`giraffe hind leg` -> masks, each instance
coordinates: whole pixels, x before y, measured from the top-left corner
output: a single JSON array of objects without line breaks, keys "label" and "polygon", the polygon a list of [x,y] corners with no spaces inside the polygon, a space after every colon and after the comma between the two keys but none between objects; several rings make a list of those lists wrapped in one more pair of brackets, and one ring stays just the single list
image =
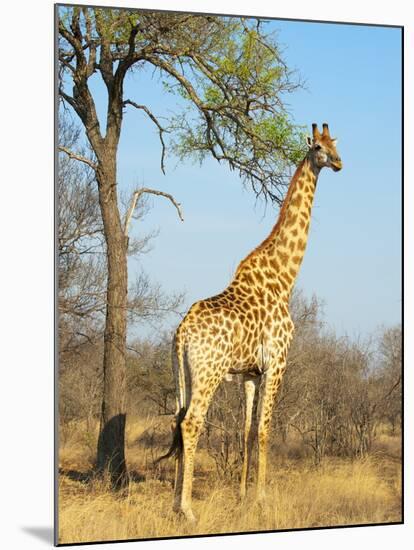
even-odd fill
[{"label": "giraffe hind leg", "polygon": [[173,342],[172,351],[172,362],[173,370],[176,386],[177,408],[176,407],[175,428],[174,435],[178,442],[177,449],[175,456],[176,461],[175,468],[174,499],[173,510],[177,512],[180,511],[180,507],[182,495],[183,479],[183,443],[181,423],[185,417],[189,404],[189,400],[191,396],[191,392],[190,379],[188,369],[187,354],[184,348],[175,335]]},{"label": "giraffe hind leg", "polygon": [[[182,461],[181,465],[182,469],[180,502],[176,501],[175,510],[180,512],[185,516],[187,520],[194,522],[195,518],[192,509],[192,490],[195,454],[199,438],[210,403],[216,389],[225,374],[224,369],[221,374],[216,373],[207,377],[203,384],[198,383],[196,373],[199,371],[195,368],[191,369],[192,377],[191,400],[184,419],[181,424],[181,429],[183,445]],[[206,369],[212,373],[214,369]]]},{"label": "giraffe hind leg", "polygon": [[[243,462],[240,485],[240,499],[243,500],[245,498],[247,489],[247,481],[251,462],[251,458],[256,429],[256,419],[258,396],[260,377],[251,378],[247,376],[244,380],[245,408],[244,444]],[[252,420],[254,421],[254,425],[252,425]]]}]

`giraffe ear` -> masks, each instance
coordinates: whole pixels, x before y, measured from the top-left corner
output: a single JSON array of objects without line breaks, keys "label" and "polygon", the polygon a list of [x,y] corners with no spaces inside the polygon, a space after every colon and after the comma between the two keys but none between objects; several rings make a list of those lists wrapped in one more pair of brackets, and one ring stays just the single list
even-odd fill
[{"label": "giraffe ear", "polygon": [[331,141],[333,146],[336,147],[338,141],[337,138],[333,138]]},{"label": "giraffe ear", "polygon": [[312,139],[309,135],[307,136],[306,137],[306,142],[308,146],[308,147],[312,147]]}]

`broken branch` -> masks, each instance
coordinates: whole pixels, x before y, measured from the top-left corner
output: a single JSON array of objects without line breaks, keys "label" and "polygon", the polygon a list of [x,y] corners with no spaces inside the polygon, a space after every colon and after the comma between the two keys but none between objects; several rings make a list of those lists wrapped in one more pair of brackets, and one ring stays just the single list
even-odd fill
[{"label": "broken branch", "polygon": [[171,194],[161,191],[148,188],[143,188],[136,190],[133,194],[130,205],[125,218],[124,227],[124,235],[128,237],[128,231],[130,222],[132,217],[137,203],[139,199],[144,193],[151,194],[164,197],[171,201],[171,202],[175,207],[178,213],[178,215],[181,221],[185,221],[184,220],[181,208],[181,204],[177,202]]}]

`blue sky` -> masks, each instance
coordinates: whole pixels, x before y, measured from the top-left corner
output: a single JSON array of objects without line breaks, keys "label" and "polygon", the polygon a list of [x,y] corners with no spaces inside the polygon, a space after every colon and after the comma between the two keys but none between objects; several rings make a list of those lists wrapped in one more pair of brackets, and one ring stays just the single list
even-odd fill
[{"label": "blue sky", "polygon": [[[325,169],[319,179],[308,245],[297,283],[307,296],[315,294],[325,302],[325,321],[338,333],[355,337],[373,332],[381,325],[391,325],[401,321],[401,35],[399,29],[389,28],[280,21],[271,21],[266,29],[278,31],[278,39],[284,46],[284,57],[290,67],[297,69],[306,82],[306,87],[287,98],[294,120],[309,127],[312,122],[328,122],[332,135],[336,136],[344,167],[338,174]],[[118,158],[120,191],[125,192],[141,185],[168,191],[182,204],[185,222],[180,222],[172,205],[163,198],[150,199],[153,207],[144,220],[133,225],[133,234],[138,236],[159,228],[160,232],[150,253],[142,257],[141,264],[130,261],[130,280],[140,266],[167,291],[186,290],[186,308],[198,299],[218,293],[227,286],[240,260],[268,235],[277,218],[278,209],[255,201],[254,195],[243,187],[238,176],[211,160],[200,165],[168,158],[166,175],[161,174],[159,140],[154,126],[142,113],[131,108],[125,116]],[[141,70],[127,79],[125,97],[147,104],[155,114],[164,114],[175,109],[175,99],[164,93],[161,84],[147,72]],[[106,91],[95,78],[94,91],[101,117],[106,109]],[[149,334],[149,328],[140,327],[136,334]],[[167,326],[177,323],[177,319],[169,319]]]}]

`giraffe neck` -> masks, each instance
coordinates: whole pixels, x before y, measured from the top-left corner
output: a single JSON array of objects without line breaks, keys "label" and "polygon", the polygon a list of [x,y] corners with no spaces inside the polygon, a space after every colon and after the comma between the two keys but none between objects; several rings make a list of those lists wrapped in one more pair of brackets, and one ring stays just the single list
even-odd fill
[{"label": "giraffe neck", "polygon": [[[254,278],[257,285],[285,294],[289,296],[295,282],[304,254],[308,237],[311,213],[319,170],[307,156],[298,167],[292,179],[277,221],[267,239],[242,261],[237,269],[234,281],[244,280],[248,272]],[[249,276],[247,282],[251,281]]]}]

